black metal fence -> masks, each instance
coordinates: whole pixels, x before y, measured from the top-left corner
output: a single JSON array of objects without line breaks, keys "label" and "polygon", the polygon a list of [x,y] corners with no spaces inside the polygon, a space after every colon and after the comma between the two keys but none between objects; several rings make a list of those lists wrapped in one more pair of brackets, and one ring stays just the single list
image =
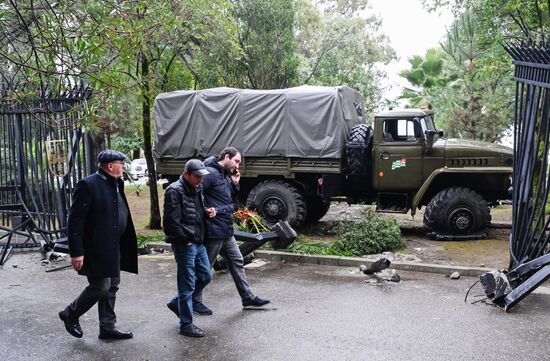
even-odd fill
[{"label": "black metal fence", "polygon": [[[23,102],[11,103],[6,101],[8,89],[0,86],[0,133],[0,232],[0,241],[9,239],[2,245],[6,246],[13,234],[27,235],[26,241],[21,243],[12,242],[12,246],[26,247],[36,245],[32,232],[41,234],[43,238],[60,236],[66,226],[67,216],[71,193],[76,182],[94,169],[92,143],[82,130],[79,120],[81,106],[91,97],[91,90],[81,86],[60,94],[45,93],[34,101],[27,103]],[[1,253],[0,257],[5,258]]]},{"label": "black metal fence", "polygon": [[520,43],[505,45],[505,50],[513,59],[515,70],[516,94],[514,128],[513,206],[512,223],[512,231],[510,237],[510,266],[507,272],[490,272],[480,277],[486,294],[492,301],[508,310],[515,305],[550,277],[550,255],[548,245],[550,238],[550,203],[548,197],[550,190],[550,169],[549,165],[550,139],[550,44]]},{"label": "black metal fence", "polygon": [[550,91],[550,48],[546,46],[535,46],[528,44],[507,45],[506,50],[512,57],[515,66],[516,96],[514,130],[514,145],[513,206],[513,224],[510,247],[511,263],[512,268],[527,260],[532,260],[546,253],[550,234],[547,230],[550,223],[550,218],[547,214],[548,195],[550,187],[549,167],[548,160],[550,148]]}]

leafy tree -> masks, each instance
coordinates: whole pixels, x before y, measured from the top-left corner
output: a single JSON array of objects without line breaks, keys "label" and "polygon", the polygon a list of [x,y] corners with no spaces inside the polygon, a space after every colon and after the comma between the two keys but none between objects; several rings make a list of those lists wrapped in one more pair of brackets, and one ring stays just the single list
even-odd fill
[{"label": "leafy tree", "polygon": [[[161,91],[173,90],[177,87],[189,87],[182,80],[191,79],[189,72],[185,70],[183,61],[185,56],[200,46],[202,40],[211,36],[211,29],[224,22],[227,6],[223,0],[205,3],[197,0],[184,0],[176,2],[167,0],[154,2],[142,1],[123,1],[111,4],[110,15],[104,22],[108,29],[102,35],[106,43],[110,44],[110,49],[118,55],[118,63],[109,75],[117,82],[127,82],[125,87],[136,91],[141,110],[143,143],[148,172],[149,184],[156,184],[156,174],[152,151],[152,139],[151,110],[154,98]],[[159,229],[161,225],[157,188],[151,185],[150,221],[148,226],[153,229]]]},{"label": "leafy tree", "polygon": [[241,87],[249,87],[255,89],[270,89],[283,88],[295,84],[298,61],[295,52],[295,44],[293,32],[295,13],[294,0],[233,0],[235,17],[238,21],[238,37],[241,48],[246,56],[245,63],[239,64],[245,68],[246,79],[240,78]]},{"label": "leafy tree", "polygon": [[412,87],[405,87],[402,94],[401,99],[407,99],[412,107],[420,107],[429,104],[438,104],[438,109],[444,103],[446,98],[441,91],[445,88],[447,84],[457,79],[457,74],[449,74],[444,66],[446,55],[442,49],[433,48],[428,49],[424,57],[418,56],[414,56],[408,60],[412,69],[402,71],[399,75],[408,80]]},{"label": "leafy tree", "polygon": [[302,0],[298,3],[296,34],[300,59],[300,83],[315,85],[326,85],[330,86],[347,85],[361,92],[364,96],[367,110],[371,112],[378,104],[381,97],[380,88],[380,80],[385,74],[383,70],[376,65],[387,63],[395,57],[394,53],[388,43],[388,39],[380,33],[380,20],[374,16],[364,16],[365,12],[361,12],[367,5],[367,1],[320,1],[318,9],[310,2]]},{"label": "leafy tree", "polygon": [[437,113],[436,120],[439,127],[443,127],[452,136],[489,141],[493,142],[499,140],[510,126],[513,120],[513,116],[511,104],[512,100],[511,63],[505,61],[505,54],[500,44],[486,38],[480,30],[478,17],[467,11],[459,16],[450,29],[445,40],[441,44],[441,49],[429,49],[424,58],[416,56],[410,60],[411,68],[400,73],[414,86],[405,89],[401,97],[409,100],[412,107],[430,103],[434,104]]},{"label": "leafy tree", "polygon": [[450,7],[457,16],[469,11],[477,15],[479,19],[480,33],[488,38],[501,39],[503,36],[509,39],[520,38],[523,40],[528,39],[532,41],[547,41],[548,31],[550,24],[550,1],[538,0],[422,0],[425,7],[432,11],[436,11],[443,7]]},{"label": "leafy tree", "polygon": [[[154,97],[161,91],[190,86],[192,76],[185,62],[191,54],[212,36],[212,29],[218,29],[228,22],[227,15],[230,9],[227,2],[223,0],[204,2],[197,0],[163,1],[150,2],[121,0],[106,2],[95,0],[83,0],[79,2],[59,1],[54,3],[47,0],[23,0],[16,2],[10,0],[0,3],[0,23],[2,27],[0,55],[3,79],[11,85],[20,80],[28,84],[28,93],[22,94],[19,89],[12,88],[12,95],[22,101],[41,93],[48,88],[59,89],[70,87],[76,79],[86,81],[95,88],[94,101],[87,104],[90,117],[87,124],[90,129],[101,129],[107,134],[127,128],[133,117],[135,105],[139,103],[144,150],[148,165],[149,183],[155,185],[156,177],[151,148],[151,108]],[[157,187],[150,187],[151,197],[150,228],[160,228]],[[114,105],[126,104],[128,112],[120,115],[113,111]],[[224,32],[227,38],[231,38],[231,32]],[[134,96],[137,102],[129,101]]]},{"label": "leafy tree", "polygon": [[453,102],[452,121],[447,122],[447,128],[450,134],[475,139],[490,141],[495,141],[500,139],[504,132],[510,125],[513,119],[512,106],[512,97],[505,97],[511,94],[512,83],[510,79],[512,73],[511,64],[506,64],[495,60],[490,54],[499,54],[500,46],[490,42],[485,42],[479,38],[479,22],[476,16],[467,11],[459,17],[453,25],[442,46],[449,59],[449,70],[460,76],[447,88],[454,92]]}]

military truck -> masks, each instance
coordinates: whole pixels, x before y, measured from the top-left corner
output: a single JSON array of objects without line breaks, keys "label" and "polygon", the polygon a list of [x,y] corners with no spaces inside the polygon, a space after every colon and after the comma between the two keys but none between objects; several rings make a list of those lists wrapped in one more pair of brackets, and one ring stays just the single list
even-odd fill
[{"label": "military truck", "polygon": [[154,110],[156,128],[154,154],[158,171],[170,181],[177,180],[187,159],[215,155],[228,144],[237,147],[242,154],[240,201],[248,207],[257,210],[268,223],[273,224],[282,218],[295,227],[321,219],[328,211],[331,199],[345,197],[349,203],[375,203],[379,212],[414,213],[425,205],[424,222],[426,230],[434,236],[472,237],[481,233],[491,220],[489,205],[508,197],[512,168],[512,150],[508,147],[482,142],[448,139],[434,126],[434,112],[430,109],[390,110],[375,114],[373,128],[366,122],[362,98],[358,92],[346,86],[334,87],[301,86],[295,88],[275,90],[254,90],[223,88],[165,93],[156,97]]}]

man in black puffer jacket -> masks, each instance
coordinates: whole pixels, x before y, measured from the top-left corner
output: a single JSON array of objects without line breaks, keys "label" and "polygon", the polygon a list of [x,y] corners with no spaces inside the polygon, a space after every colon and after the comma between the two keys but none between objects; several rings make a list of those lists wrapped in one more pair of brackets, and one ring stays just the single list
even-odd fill
[{"label": "man in black puffer jacket", "polygon": [[180,318],[180,334],[192,337],[204,337],[204,332],[193,324],[192,312],[192,295],[194,290],[200,291],[211,281],[211,268],[204,245],[205,231],[205,220],[209,217],[215,217],[216,213],[214,208],[205,208],[201,185],[203,178],[208,172],[202,162],[196,159],[191,159],[186,164],[183,174],[178,181],[171,184],[165,191],[163,228],[166,242],[171,243],[172,248],[177,265],[177,282],[178,294],[166,306]]},{"label": "man in black puffer jacket", "polygon": [[[244,309],[262,307],[271,301],[262,299],[254,295],[248,283],[244,269],[243,257],[233,235],[234,205],[234,200],[239,189],[240,174],[239,169],[241,161],[241,155],[235,147],[227,147],[221,151],[217,158],[213,157],[207,158],[204,163],[209,174],[204,177],[203,188],[205,203],[208,207],[214,207],[216,211],[216,217],[207,220],[207,237],[206,246],[210,265],[214,262],[219,253],[224,258],[228,269],[233,279],[242,300],[242,304]],[[212,312],[202,301],[202,290],[196,289],[193,295],[193,311],[198,314],[211,316]]]}]

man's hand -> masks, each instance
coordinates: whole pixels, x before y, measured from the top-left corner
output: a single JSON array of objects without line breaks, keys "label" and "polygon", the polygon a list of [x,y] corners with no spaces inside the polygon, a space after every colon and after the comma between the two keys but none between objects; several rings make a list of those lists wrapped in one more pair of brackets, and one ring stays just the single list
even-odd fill
[{"label": "man's hand", "polygon": [[84,256],[79,256],[75,257],[71,257],[71,263],[74,270],[78,272],[79,271],[80,271],[83,265],[84,261]]},{"label": "man's hand", "polygon": [[240,177],[240,173],[238,169],[235,169],[232,175],[231,176],[232,183],[236,186],[238,183],[239,185]]},{"label": "man's hand", "polygon": [[216,215],[216,209],[213,207],[209,207],[211,208],[206,208],[205,210],[209,218],[214,218]]}]

